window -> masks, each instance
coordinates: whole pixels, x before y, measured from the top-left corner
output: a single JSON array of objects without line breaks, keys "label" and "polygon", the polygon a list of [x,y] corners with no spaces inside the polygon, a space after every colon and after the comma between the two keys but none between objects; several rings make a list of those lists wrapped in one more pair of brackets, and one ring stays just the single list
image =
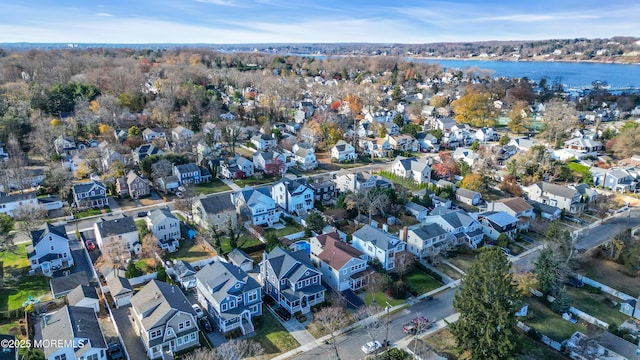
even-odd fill
[{"label": "window", "polygon": [[55,358],[53,359],[58,360],[66,360],[67,358],[66,359],[66,354],[63,354],[55,356]]},{"label": "window", "polygon": [[157,330],[152,330],[150,333],[150,339],[154,339],[160,337],[162,334],[162,329],[155,329]]},{"label": "window", "polygon": [[195,333],[191,333],[189,336],[190,340],[193,341],[196,339],[196,335]]},{"label": "window", "polygon": [[178,328],[179,330],[183,330],[190,327],[191,326],[190,321],[191,320],[186,320],[188,321],[179,324]]},{"label": "window", "polygon": [[183,341],[183,338],[182,337],[178,337],[177,340],[177,344],[178,346],[182,345]]},{"label": "window", "polygon": [[227,311],[228,308],[227,303],[223,303],[222,305],[221,303],[221,311]]},{"label": "window", "polygon": [[252,302],[257,300],[258,297],[257,292],[258,291],[254,291],[248,294],[248,302]]},{"label": "window", "polygon": [[51,246],[51,249],[52,251],[56,249],[55,248],[54,246]]},{"label": "window", "polygon": [[92,354],[88,356],[87,355],[86,360],[98,360],[98,354]]}]

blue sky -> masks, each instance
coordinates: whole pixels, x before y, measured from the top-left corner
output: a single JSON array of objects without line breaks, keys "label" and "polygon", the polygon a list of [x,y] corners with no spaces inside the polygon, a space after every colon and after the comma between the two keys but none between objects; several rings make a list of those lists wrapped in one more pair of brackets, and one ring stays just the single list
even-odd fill
[{"label": "blue sky", "polygon": [[303,43],[326,42],[415,43],[497,40],[532,40],[556,38],[599,38],[615,36],[640,36],[640,0],[453,0],[449,1],[383,0],[131,0],[110,0],[101,2],[74,0],[29,0],[24,2],[0,0],[0,42],[121,43]]}]

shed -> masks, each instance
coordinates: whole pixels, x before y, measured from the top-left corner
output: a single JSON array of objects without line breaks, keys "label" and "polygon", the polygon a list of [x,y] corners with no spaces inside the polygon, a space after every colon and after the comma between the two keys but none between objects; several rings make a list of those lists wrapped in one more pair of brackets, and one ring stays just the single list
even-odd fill
[{"label": "shed", "polygon": [[93,286],[85,285],[79,285],[70,292],[67,296],[67,301],[70,306],[74,306],[85,307],[94,309],[95,313],[99,312],[99,298],[95,288]]},{"label": "shed", "polygon": [[133,289],[129,282],[129,280],[124,277],[124,274],[120,274],[120,270],[114,270],[105,277],[109,291],[111,295],[114,300],[114,305],[117,309],[122,306],[130,304],[130,300],[133,295]]},{"label": "shed", "polygon": [[412,202],[408,202],[405,206],[405,210],[413,216],[418,220],[423,220],[427,217],[428,210],[427,208],[419,204]]},{"label": "shed", "polygon": [[456,200],[466,204],[469,205],[475,206],[479,204],[481,200],[481,194],[477,192],[468,189],[462,188],[460,188],[456,190]]},{"label": "shed", "polygon": [[246,272],[253,270],[254,264],[254,260],[243,251],[237,248],[235,248],[229,253],[227,255],[228,260],[233,264],[239,267]]}]

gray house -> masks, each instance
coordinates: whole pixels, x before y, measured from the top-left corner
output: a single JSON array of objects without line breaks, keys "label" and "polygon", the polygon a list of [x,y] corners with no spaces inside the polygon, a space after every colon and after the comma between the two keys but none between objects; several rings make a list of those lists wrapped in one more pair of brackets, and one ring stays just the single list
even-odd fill
[{"label": "gray house", "polygon": [[456,190],[456,200],[466,204],[469,205],[475,206],[479,204],[481,200],[481,194],[477,192],[468,189],[462,188],[460,188]]},{"label": "gray house", "polygon": [[106,352],[107,346],[95,312],[92,308],[73,306],[65,306],[55,312],[44,315],[42,322],[42,339],[53,343],[59,346],[45,346],[43,350],[47,360],[70,360],[77,359],[106,360],[107,356]]},{"label": "gray house", "polygon": [[240,268],[245,272],[253,270],[254,264],[253,259],[240,249],[236,248],[227,254],[228,260],[233,264]]},{"label": "gray house", "polygon": [[178,260],[174,263],[173,267],[176,283],[178,283],[183,289],[187,290],[196,287],[196,277],[195,279],[196,272],[194,268],[187,262],[183,260]]},{"label": "gray house", "polygon": [[133,295],[133,289],[128,280],[124,277],[124,273],[117,269],[116,269],[105,276],[106,282],[112,297],[115,300],[113,305],[117,308],[131,303],[131,299]]}]

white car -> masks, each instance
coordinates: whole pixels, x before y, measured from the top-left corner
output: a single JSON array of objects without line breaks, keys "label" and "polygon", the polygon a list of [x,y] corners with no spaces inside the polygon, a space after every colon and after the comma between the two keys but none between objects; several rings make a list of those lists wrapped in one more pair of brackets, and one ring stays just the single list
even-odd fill
[{"label": "white car", "polygon": [[178,190],[182,192],[186,192],[186,188],[184,186],[180,186],[179,185]]},{"label": "white car", "polygon": [[366,354],[370,354],[375,352],[381,348],[382,348],[382,344],[378,341],[377,340],[366,343],[362,346],[361,350]]},{"label": "white car", "polygon": [[197,318],[201,318],[204,317],[204,313],[203,311],[198,304],[192,304],[192,308],[196,314]]}]

